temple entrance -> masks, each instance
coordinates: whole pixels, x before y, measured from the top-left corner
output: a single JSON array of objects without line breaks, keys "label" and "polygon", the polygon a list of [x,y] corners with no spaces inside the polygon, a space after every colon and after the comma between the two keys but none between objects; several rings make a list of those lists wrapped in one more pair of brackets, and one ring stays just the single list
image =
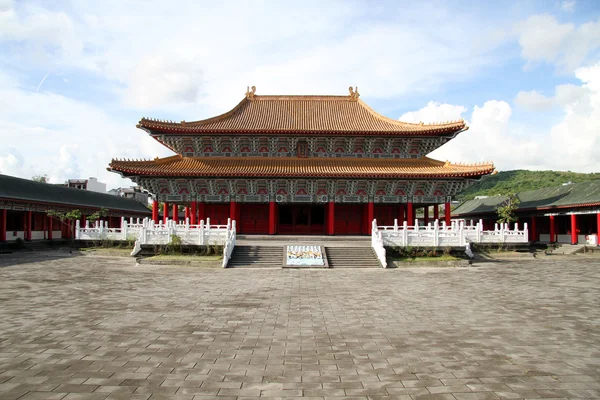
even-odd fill
[{"label": "temple entrance", "polygon": [[285,234],[325,234],[325,205],[314,205],[293,204],[289,205],[279,205],[279,218],[278,233]]}]

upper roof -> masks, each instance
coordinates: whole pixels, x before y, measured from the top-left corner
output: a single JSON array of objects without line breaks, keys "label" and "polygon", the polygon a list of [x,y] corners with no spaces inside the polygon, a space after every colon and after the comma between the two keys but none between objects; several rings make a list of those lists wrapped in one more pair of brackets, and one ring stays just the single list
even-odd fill
[{"label": "upper roof", "polygon": [[255,133],[272,134],[336,134],[431,136],[450,135],[468,128],[463,120],[431,124],[402,122],[380,115],[359,99],[358,91],[351,88],[349,96],[284,96],[263,96],[255,95],[255,87],[251,88],[241,102],[230,111],[215,117],[191,122],[176,122],[142,118],[137,127],[155,133],[186,135],[201,134]]},{"label": "upper roof", "polygon": [[107,170],[121,173],[126,176],[170,176],[193,177],[296,177],[355,178],[424,178],[479,177],[493,172],[494,166],[490,163],[466,165],[439,161],[424,157],[416,159],[334,158],[293,158],[281,157],[273,158],[251,157],[186,157],[176,155],[170,157],[148,161],[112,160]]},{"label": "upper roof", "polygon": [[150,214],[150,210],[142,204],[134,200],[102,193],[79,189],[37,182],[30,180],[0,174],[0,198],[51,204],[56,205],[65,205],[77,207],[104,208],[111,210],[127,211],[142,214]]},{"label": "upper roof", "polygon": [[[517,211],[538,210],[548,210],[573,207],[587,207],[600,206],[600,180],[585,182],[521,192],[516,195],[521,201]],[[470,200],[463,203],[452,212],[452,216],[462,216],[480,214],[496,213],[496,207],[506,200],[507,196],[494,196],[486,198]]]}]

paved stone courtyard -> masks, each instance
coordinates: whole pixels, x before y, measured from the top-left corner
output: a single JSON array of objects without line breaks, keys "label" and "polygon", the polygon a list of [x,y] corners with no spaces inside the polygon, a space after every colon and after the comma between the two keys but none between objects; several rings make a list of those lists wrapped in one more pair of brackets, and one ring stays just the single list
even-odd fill
[{"label": "paved stone courtyard", "polygon": [[0,399],[249,399],[261,397],[301,397],[317,399],[384,399],[600,398],[600,260],[581,257],[482,264],[478,267],[458,269],[236,270],[135,266],[131,260],[88,257],[51,258],[40,260],[2,255],[0,265]]}]

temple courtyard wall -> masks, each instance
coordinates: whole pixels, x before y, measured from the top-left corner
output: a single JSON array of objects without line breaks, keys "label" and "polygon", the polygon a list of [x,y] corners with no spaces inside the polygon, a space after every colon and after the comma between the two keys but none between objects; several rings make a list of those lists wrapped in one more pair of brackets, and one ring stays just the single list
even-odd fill
[{"label": "temple courtyard wall", "polygon": [[313,270],[254,269],[211,269],[159,266],[135,266],[134,259],[32,253],[0,256],[0,399],[247,399],[263,397],[305,397],[317,399],[385,399],[600,398],[600,316],[599,257],[576,256],[483,263],[471,268],[351,269]]}]

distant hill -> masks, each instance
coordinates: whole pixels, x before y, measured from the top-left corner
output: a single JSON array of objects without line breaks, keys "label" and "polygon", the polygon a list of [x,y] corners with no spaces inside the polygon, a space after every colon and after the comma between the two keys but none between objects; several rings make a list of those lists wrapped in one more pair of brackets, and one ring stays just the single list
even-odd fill
[{"label": "distant hill", "polygon": [[494,175],[486,176],[472,186],[456,195],[456,199],[461,201],[473,199],[476,196],[491,196],[499,194],[504,195],[511,192],[518,192],[561,185],[568,182],[576,183],[594,180],[600,180],[600,173],[589,173],[591,174],[557,171],[541,171],[514,170],[500,172]]}]

